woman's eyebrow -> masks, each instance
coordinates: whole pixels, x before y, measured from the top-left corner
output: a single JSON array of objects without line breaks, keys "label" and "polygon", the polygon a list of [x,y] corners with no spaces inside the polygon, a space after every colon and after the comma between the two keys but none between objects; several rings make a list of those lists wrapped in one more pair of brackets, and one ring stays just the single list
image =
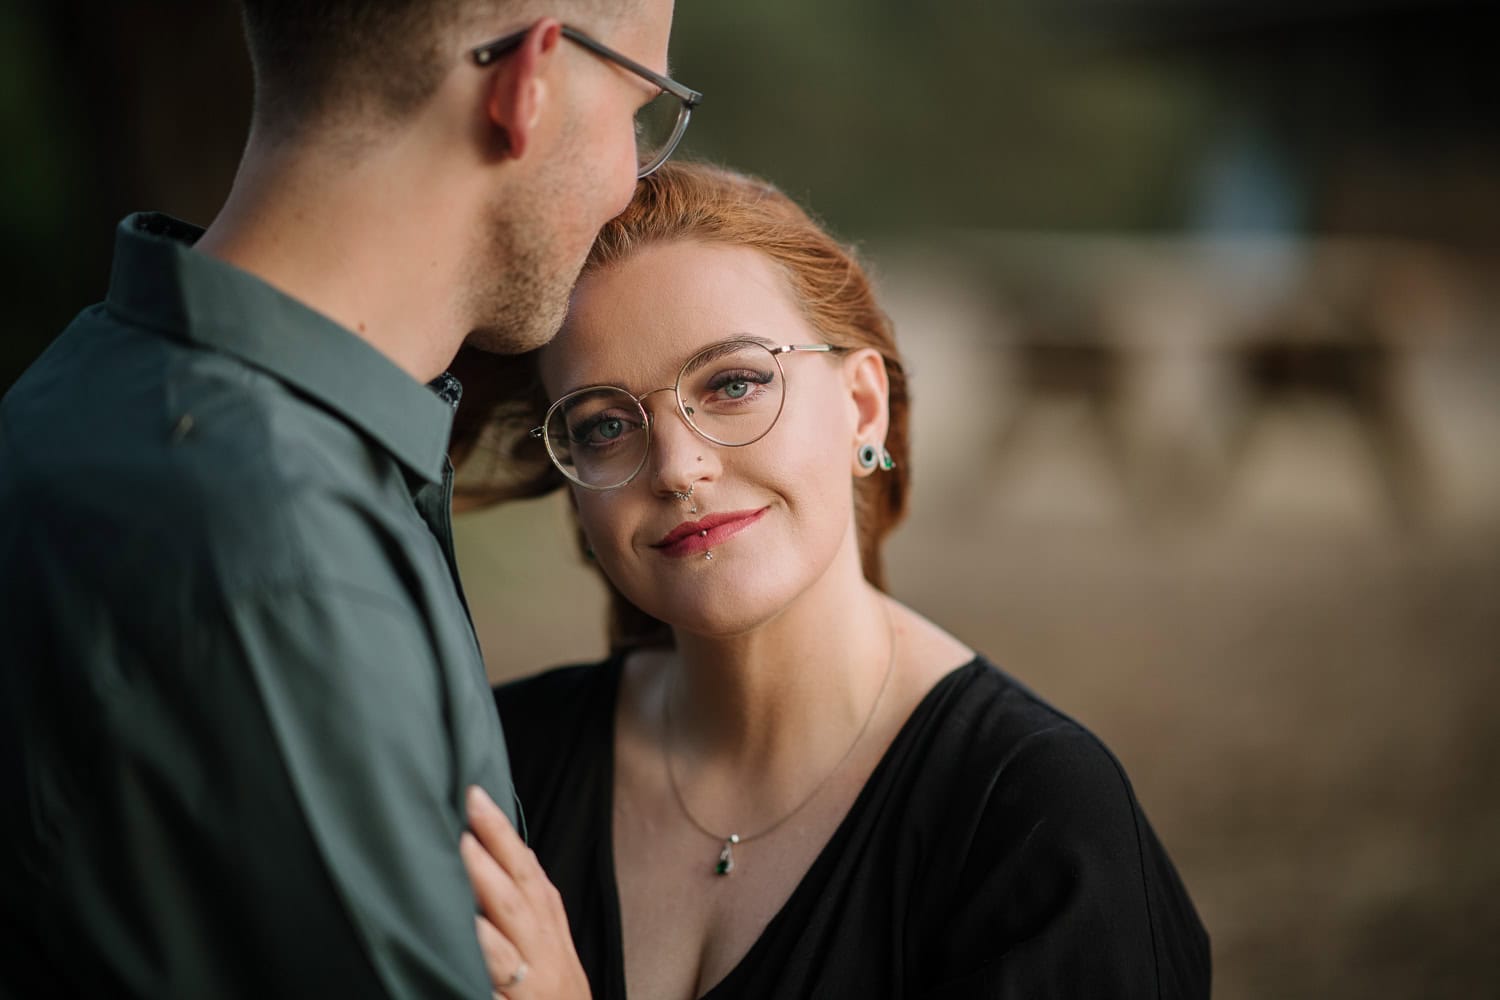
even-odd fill
[{"label": "woman's eyebrow", "polygon": [[682,375],[696,371],[704,365],[734,352],[737,344],[752,342],[769,348],[775,346],[773,340],[755,335],[741,333],[733,335],[703,349],[693,360],[692,366],[685,366],[682,370]]},{"label": "woman's eyebrow", "polygon": [[[770,348],[776,346],[776,342],[769,338],[747,333],[735,333],[700,349],[703,353],[690,368],[683,369],[682,373],[687,374],[697,370],[703,365],[733,352],[733,344],[751,342]],[[618,382],[602,382],[594,381],[579,384],[560,393],[558,399],[581,389],[607,385],[623,389],[639,397],[630,387]]]}]

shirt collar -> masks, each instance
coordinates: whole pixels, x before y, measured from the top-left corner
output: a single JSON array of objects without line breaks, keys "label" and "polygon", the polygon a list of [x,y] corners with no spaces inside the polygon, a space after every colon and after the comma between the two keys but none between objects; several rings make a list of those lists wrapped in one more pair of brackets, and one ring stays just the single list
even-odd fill
[{"label": "shirt collar", "polygon": [[159,213],[136,213],[123,220],[117,229],[114,264],[106,306],[124,319],[234,356],[281,380],[366,433],[411,470],[430,482],[441,482],[454,408],[352,332],[252,275],[229,264],[190,249],[204,230]]}]

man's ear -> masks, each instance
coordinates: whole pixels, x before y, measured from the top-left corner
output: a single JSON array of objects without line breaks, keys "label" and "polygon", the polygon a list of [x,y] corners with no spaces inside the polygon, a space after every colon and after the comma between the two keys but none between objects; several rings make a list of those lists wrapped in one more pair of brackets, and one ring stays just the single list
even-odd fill
[{"label": "man's ear", "polygon": [[889,420],[889,382],[883,356],[874,348],[863,348],[848,353],[844,359],[844,373],[854,420],[854,439],[851,443],[850,455],[851,467],[857,474],[866,474],[869,470],[859,468],[856,456],[859,447],[863,444],[883,445],[887,432]]},{"label": "man's ear", "polygon": [[501,136],[500,146],[508,158],[519,159],[525,155],[550,96],[547,77],[551,62],[556,57],[562,38],[560,21],[551,17],[538,20],[528,31],[518,47],[497,60],[485,96],[485,109],[488,122]]}]

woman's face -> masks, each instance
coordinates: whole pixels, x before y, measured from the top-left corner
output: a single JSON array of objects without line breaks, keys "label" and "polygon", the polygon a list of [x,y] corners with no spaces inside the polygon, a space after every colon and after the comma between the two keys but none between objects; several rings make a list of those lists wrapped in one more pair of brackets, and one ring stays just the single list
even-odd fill
[{"label": "woman's face", "polygon": [[[856,551],[851,482],[861,433],[878,445],[884,433],[884,380],[877,353],[869,350],[844,353],[789,353],[780,355],[785,401],[777,422],[762,439],[738,448],[709,443],[686,424],[670,391],[652,393],[642,401],[651,419],[650,448],[645,464],[630,483],[604,493],[573,487],[581,525],[599,564],[622,593],[641,609],[675,627],[706,635],[734,635],[768,621],[838,564],[860,576]],[[541,354],[541,371],[549,400],[585,386],[615,385],[637,396],[671,386],[687,358],[720,341],[749,338],[775,345],[823,343],[823,338],[805,321],[783,277],[764,255],[742,247],[677,242],[650,246],[580,282],[561,333]],[[721,390],[730,405],[743,393],[766,391],[766,385],[737,383]],[[673,496],[692,489],[691,503]]]}]

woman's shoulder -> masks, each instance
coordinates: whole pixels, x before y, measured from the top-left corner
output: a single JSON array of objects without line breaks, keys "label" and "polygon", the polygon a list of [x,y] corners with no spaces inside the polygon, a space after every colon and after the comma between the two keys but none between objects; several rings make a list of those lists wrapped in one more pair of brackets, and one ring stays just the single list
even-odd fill
[{"label": "woman's shoulder", "polygon": [[1054,859],[1089,857],[1131,866],[1139,861],[1149,828],[1126,771],[1114,753],[1093,732],[981,656],[947,676],[933,692],[926,733],[912,785],[918,819],[918,832],[928,844],[941,845],[933,854],[938,868],[959,881],[978,877],[983,869],[1022,854],[1034,857],[1038,851]]},{"label": "woman's shoulder", "polygon": [[969,806],[974,835],[981,844],[985,839],[979,828],[998,822],[1011,830],[1026,826],[1030,835],[1069,845],[1068,849],[1135,855],[1148,825],[1127,770],[1110,747],[1086,725],[1050,703],[981,655],[964,667],[937,732],[928,761],[929,768],[947,771],[950,788]]},{"label": "woman's shoulder", "polygon": [[[987,786],[998,772],[1017,768],[1089,773],[1094,779],[1123,780],[1123,771],[1107,748],[1084,725],[1052,705],[987,658],[909,608],[901,607],[898,613],[908,643],[924,666],[914,672],[919,690],[927,688],[912,716],[929,737],[924,741],[924,771],[951,771],[954,780],[968,779]],[[947,668],[967,657],[961,666]]]},{"label": "woman's shoulder", "polygon": [[[984,935],[1049,942],[1043,964],[1077,957],[1079,942],[1108,940],[1113,959],[1099,961],[1109,975],[1162,984],[1166,995],[1201,995],[1208,979],[1208,940],[1180,877],[1146,817],[1120,759],[1092,731],[980,656],[944,679],[937,720],[923,766],[936,797],[924,838],[933,845],[932,906],[945,913],[956,897],[971,899],[974,941],[955,931],[952,942],[937,949],[948,968],[959,968],[991,955]],[[1011,900],[1003,913],[991,908],[995,900]],[[1133,965],[1137,954],[1147,956],[1145,966]]]},{"label": "woman's shoulder", "polygon": [[1108,747],[1087,727],[1041,697],[979,653],[971,661],[945,677],[933,694],[942,694],[937,710],[941,723],[934,728],[936,746],[954,765],[973,771],[988,784],[1003,772],[1032,771],[1042,778],[1128,784],[1123,768]]}]

